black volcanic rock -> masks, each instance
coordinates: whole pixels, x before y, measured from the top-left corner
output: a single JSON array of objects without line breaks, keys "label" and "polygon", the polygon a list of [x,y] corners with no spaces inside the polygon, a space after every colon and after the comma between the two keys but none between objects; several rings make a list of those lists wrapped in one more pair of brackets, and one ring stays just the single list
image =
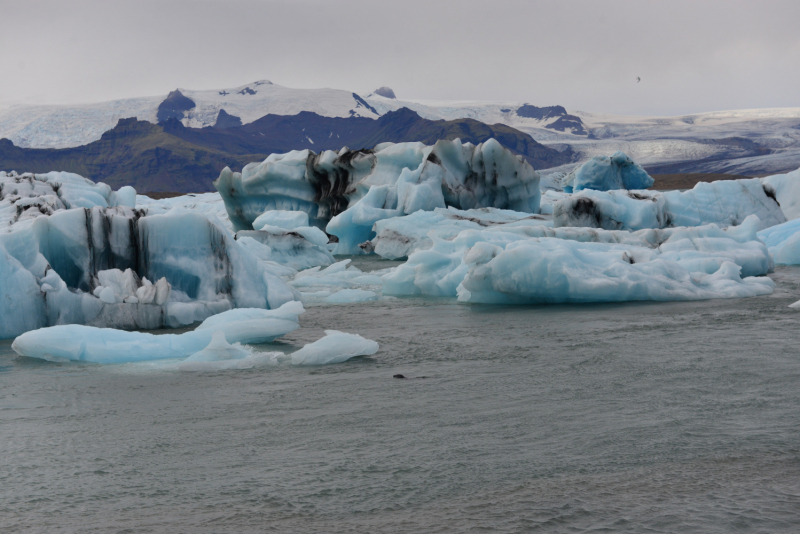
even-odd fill
[{"label": "black volcanic rock", "polygon": [[558,117],[557,120],[545,126],[547,128],[563,132],[571,129],[573,134],[580,135],[588,135],[580,118],[576,116],[568,114],[566,110],[563,106],[555,106],[539,107],[527,104],[525,104],[516,110],[516,114],[521,117],[543,120],[551,118]]},{"label": "black volcanic rock", "polygon": [[387,98],[392,99],[396,99],[394,91],[390,88],[386,86],[382,86],[374,91],[374,94]]},{"label": "black volcanic rock", "polygon": [[228,114],[224,109],[220,109],[217,119],[214,125],[215,128],[222,129],[230,128],[235,127],[242,126],[242,122],[240,118],[234,115]]},{"label": "black volcanic rock", "polygon": [[566,109],[562,106],[555,106],[539,107],[527,104],[525,104],[516,110],[517,115],[521,117],[532,118],[542,120],[552,117],[567,115]]},{"label": "black volcanic rock", "polygon": [[184,112],[194,108],[196,103],[184,95],[177,89],[174,91],[170,92],[166,99],[160,103],[157,112],[157,121],[160,123],[172,118],[180,120],[184,119]]}]

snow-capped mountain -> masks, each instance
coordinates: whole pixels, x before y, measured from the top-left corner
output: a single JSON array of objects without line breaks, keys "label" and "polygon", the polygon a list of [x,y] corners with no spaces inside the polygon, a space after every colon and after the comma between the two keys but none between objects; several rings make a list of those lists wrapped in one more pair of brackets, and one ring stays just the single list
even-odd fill
[{"label": "snow-capped mountain", "polygon": [[169,117],[176,117],[187,127],[227,126],[250,123],[268,114],[291,115],[309,110],[325,117],[362,117],[375,119],[388,112],[406,107],[431,120],[472,118],[487,124],[504,124],[529,134],[538,142],[555,147],[571,148],[579,161],[621,150],[653,172],[722,172],[753,175],[779,172],[800,167],[800,108],[788,108],[721,111],[672,117],[630,116],[571,111],[557,105],[541,107],[519,102],[441,101],[400,100],[390,88],[383,87],[364,97],[350,91],[334,89],[293,89],[262,80],[239,87],[208,91],[181,89],[166,95],[73,106],[17,106],[0,111],[0,138],[9,138],[16,146],[36,148],[59,148],[83,145],[99,139],[103,132],[112,129],[120,118],[134,117],[154,123]]},{"label": "snow-capped mountain", "polygon": [[[184,111],[182,121],[186,127],[214,126],[221,110],[240,119],[244,125],[268,114],[293,115],[303,111],[310,111],[329,117],[359,117],[376,118],[380,115],[362,98],[353,92],[335,89],[293,89],[274,84],[266,79],[239,87],[207,91],[178,89],[179,93],[195,103],[191,109]],[[99,139],[104,132],[113,128],[121,118],[134,118],[156,123],[160,106],[166,95],[73,106],[16,106],[0,111],[0,138],[8,138],[17,146],[29,148],[63,148],[83,145]]]}]

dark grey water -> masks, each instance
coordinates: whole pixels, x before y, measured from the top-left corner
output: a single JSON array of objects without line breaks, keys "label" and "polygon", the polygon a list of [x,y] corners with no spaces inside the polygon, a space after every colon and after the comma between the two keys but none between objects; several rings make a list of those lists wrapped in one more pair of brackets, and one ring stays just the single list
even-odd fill
[{"label": "dark grey water", "polygon": [[[133,367],[48,363],[13,356],[7,341],[0,344],[0,532],[613,532],[797,532],[800,528],[800,311],[786,308],[800,297],[800,269],[783,268],[773,275],[779,285],[773,297],[686,303],[526,307],[465,306],[438,300],[405,300],[307,310],[301,329],[286,338],[284,350],[317,339],[325,327],[359,333],[380,342],[382,351],[370,358],[322,368],[279,368],[203,373],[145,370]],[[425,379],[392,380],[393,373]]]}]

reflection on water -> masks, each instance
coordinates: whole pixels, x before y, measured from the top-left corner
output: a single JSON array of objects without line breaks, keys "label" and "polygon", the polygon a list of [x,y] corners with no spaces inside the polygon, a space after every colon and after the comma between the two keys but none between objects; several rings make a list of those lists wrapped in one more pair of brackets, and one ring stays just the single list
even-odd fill
[{"label": "reflection on water", "polygon": [[[775,295],[750,299],[696,302],[512,307],[463,305],[442,299],[400,299],[358,305],[310,308],[301,318],[303,327],[265,350],[292,350],[321,337],[323,328],[358,333],[382,344],[375,357],[319,368],[284,367],[213,373],[184,373],[132,366],[57,364],[13,356],[9,341],[0,342],[0,531],[106,532],[130,529],[137,532],[341,532],[522,531],[569,532],[593,529],[639,532],[795,532],[800,522],[800,351],[796,350],[800,311],[786,308],[800,297],[800,268],[781,268],[772,276],[778,284]],[[397,373],[426,380],[393,380]],[[372,259],[360,259],[359,267],[367,271]]]}]

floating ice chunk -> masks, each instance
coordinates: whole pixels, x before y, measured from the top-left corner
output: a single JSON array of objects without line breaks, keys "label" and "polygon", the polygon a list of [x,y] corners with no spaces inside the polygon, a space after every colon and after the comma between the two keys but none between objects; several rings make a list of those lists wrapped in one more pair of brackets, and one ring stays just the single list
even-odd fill
[{"label": "floating ice chunk", "polygon": [[375,223],[376,236],[365,246],[371,247],[377,255],[389,259],[398,259],[406,257],[414,251],[427,249],[432,246],[432,238],[451,239],[464,230],[473,229],[477,230],[488,228],[507,229],[512,227],[551,226],[551,221],[540,215],[493,208],[481,208],[469,210],[458,210],[451,207],[446,209],[438,208],[432,211],[418,211],[409,215],[382,220]]},{"label": "floating ice chunk", "polygon": [[[141,211],[120,207],[95,209],[69,209],[15,224],[6,232],[0,232],[0,245],[41,283],[46,283],[52,288],[45,302],[45,325],[72,324],[148,329],[189,324],[234,307],[274,308],[301,297],[275,274],[277,270],[237,243],[227,231],[202,215],[176,208],[163,215],[142,216]],[[114,296],[113,302],[108,293],[101,301],[98,286],[110,288]],[[0,316],[10,303],[0,301]],[[139,278],[157,281],[153,288]],[[323,253],[330,260],[330,253]]]},{"label": "floating ice chunk", "polygon": [[46,326],[46,309],[45,292],[50,293],[54,288],[45,282],[40,289],[35,276],[16,259],[8,253],[0,242],[0,338],[12,337],[22,332]]},{"label": "floating ice chunk", "polygon": [[557,201],[553,209],[553,226],[590,227],[619,230],[636,230],[644,228],[688,227],[712,223],[722,226],[738,225],[749,215],[758,215],[762,229],[785,222],[785,217],[770,190],[766,190],[758,178],[752,179],[728,180],[707,183],[698,183],[692,190],[663,192],[629,191],[599,191],[585,190]]},{"label": "floating ice chunk", "polygon": [[326,330],[323,338],[305,346],[291,355],[291,363],[295,365],[324,365],[344,362],[353,357],[373,355],[379,350],[379,344],[356,334],[349,334],[334,330]]},{"label": "floating ice chunk", "polygon": [[373,301],[376,300],[380,297],[375,292],[358,289],[342,289],[332,294],[324,299],[325,302],[331,304],[346,304]]},{"label": "floating ice chunk", "polygon": [[595,156],[563,179],[564,191],[569,193],[589,189],[603,191],[623,189],[646,189],[653,185],[654,179],[648,175],[644,169],[622,152],[617,152],[611,156]]},{"label": "floating ice chunk", "polygon": [[[304,227],[288,230],[274,226],[264,225],[260,230],[244,231],[237,232],[236,240],[249,239],[257,242],[263,246],[256,253],[261,259],[271,261],[295,270],[300,270],[318,266],[327,266],[336,262],[333,256],[326,248],[328,236],[316,227]],[[245,246],[250,249],[257,249],[252,243],[248,242]]]},{"label": "floating ice chunk", "polygon": [[793,220],[800,217],[800,169],[789,173],[770,176],[761,178],[762,183],[771,189],[770,192],[779,204],[787,220]]},{"label": "floating ice chunk", "polygon": [[758,237],[764,241],[776,264],[785,265],[800,265],[800,218],[796,218],[785,223],[767,228],[758,232]]},{"label": "floating ice chunk", "polygon": [[642,300],[691,300],[746,297],[770,294],[775,285],[768,277],[740,278],[741,267],[731,262],[723,261],[717,270],[710,274],[689,271],[680,263],[660,258],[652,252],[643,254],[644,250],[620,250],[619,246],[548,239],[513,243],[495,255],[486,263],[469,264],[469,271],[458,289],[458,300],[466,302],[497,303],[611,302]]},{"label": "floating ice chunk", "polygon": [[80,325],[62,325],[26,332],[15,339],[12,348],[19,355],[55,361],[79,361],[108,364],[165,359],[184,359],[200,351],[209,345],[215,332],[222,331],[228,343],[261,343],[271,341],[299,327],[299,316],[304,310],[299,302],[289,302],[277,310],[249,309],[237,309],[222,313],[204,321],[196,330],[180,334],[155,335],[141,332],[133,332]]},{"label": "floating ice chunk", "polygon": [[301,302],[293,301],[287,303],[275,310],[253,309],[242,308],[232,310],[210,317],[197,327],[196,331],[211,330],[224,330],[229,341],[235,340],[244,343],[266,343],[299,327],[299,315],[305,312]]},{"label": "floating ice chunk", "polygon": [[227,342],[225,332],[218,330],[213,333],[210,343],[205,348],[198,352],[191,355],[184,361],[189,362],[204,362],[242,359],[250,356],[251,352],[243,347],[241,344],[232,345]]},{"label": "floating ice chunk", "polygon": [[[336,254],[363,253],[357,246],[371,238],[372,224],[381,219],[449,205],[464,209],[489,206],[533,213],[539,209],[539,176],[525,160],[504,148],[493,138],[477,146],[457,140],[439,141],[432,147],[417,143],[383,143],[370,150],[313,153],[309,150],[270,155],[264,162],[245,165],[241,174],[225,169],[214,183],[223,199],[231,221],[236,230],[252,230],[255,220],[267,212],[275,210],[302,211],[308,214],[310,224],[322,228],[339,238]],[[267,225],[270,215],[258,223]]]},{"label": "floating ice chunk", "polygon": [[[460,295],[462,282],[469,276],[475,281],[486,273],[478,267],[506,255],[505,251],[520,247],[530,247],[532,256],[540,252],[539,268],[555,277],[570,265],[578,265],[580,259],[590,262],[586,267],[585,277],[595,276],[591,262],[595,256],[602,259],[594,263],[615,268],[618,260],[645,270],[655,261],[674,266],[677,270],[693,277],[704,277],[718,272],[727,263],[733,263],[746,276],[764,276],[772,267],[767,247],[755,237],[758,220],[754,217],[741,226],[725,232],[714,225],[690,228],[677,228],[631,232],[618,232],[584,228],[555,228],[539,227],[521,228],[519,233],[494,229],[463,231],[451,240],[435,240],[432,248],[410,254],[408,261],[382,277],[384,295],[424,295],[454,297]],[[593,297],[581,288],[591,287],[591,278],[587,278],[585,286],[575,285],[573,290],[576,296],[565,293],[564,299],[592,301],[605,299],[601,290]],[[499,280],[506,274],[521,284],[530,278],[526,273],[507,270],[495,272],[493,280]],[[696,291],[684,288],[684,292],[668,293],[678,299],[682,295],[711,295],[710,290]],[[652,284],[666,283],[667,278],[654,277]],[[507,302],[512,300],[490,293],[500,301]],[[523,261],[532,261],[529,257],[514,253]],[[473,301],[483,297],[460,297]],[[632,298],[633,293],[619,293]],[[552,296],[542,296],[542,302]],[[733,291],[730,296],[741,296]],[[577,245],[587,244],[588,249]],[[717,298],[707,296],[695,298]]]},{"label": "floating ice chunk", "polygon": [[263,226],[267,225],[290,230],[300,227],[309,227],[309,221],[308,214],[303,211],[270,210],[265,212],[254,220],[252,224],[254,230],[261,230]]}]

